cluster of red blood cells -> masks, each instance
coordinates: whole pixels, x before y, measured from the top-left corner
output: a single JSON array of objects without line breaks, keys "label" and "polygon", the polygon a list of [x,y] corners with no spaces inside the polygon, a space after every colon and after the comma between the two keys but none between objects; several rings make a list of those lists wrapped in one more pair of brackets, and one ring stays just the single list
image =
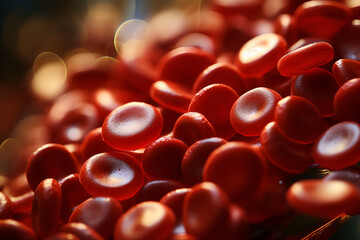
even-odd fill
[{"label": "cluster of red blood cells", "polygon": [[[26,158],[26,167],[7,180],[0,194],[0,238],[26,240],[45,239],[100,240],[104,239],[125,240],[179,240],[296,239],[302,235],[286,236],[281,230],[297,212],[329,220],[341,214],[355,215],[360,213],[360,170],[356,165],[360,158],[360,6],[340,1],[280,1],[283,5],[272,14],[263,1],[231,1],[213,0],[209,8],[200,11],[194,24],[181,29],[163,29],[163,35],[145,39],[147,49],[131,59],[118,54],[116,64],[106,65],[98,63],[80,71],[69,72],[66,91],[50,103],[39,124],[48,134],[46,142]],[[304,173],[316,169],[329,173],[323,178],[302,177]]]}]

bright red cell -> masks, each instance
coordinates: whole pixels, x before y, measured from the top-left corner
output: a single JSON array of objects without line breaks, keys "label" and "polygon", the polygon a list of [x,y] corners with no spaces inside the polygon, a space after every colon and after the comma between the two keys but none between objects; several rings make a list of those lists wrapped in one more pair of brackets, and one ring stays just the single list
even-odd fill
[{"label": "bright red cell", "polygon": [[303,71],[316,67],[320,66],[331,61],[334,56],[334,49],[329,43],[325,42],[314,42],[316,43],[309,44],[292,51],[280,58],[277,64],[278,69],[281,75],[286,76],[294,76],[298,74]]},{"label": "bright red cell", "polygon": [[358,202],[360,201],[360,197],[358,189],[353,184],[343,181],[334,180],[330,181],[323,181],[319,179],[308,179],[306,180],[302,180],[297,182],[290,187],[287,193],[287,200],[290,205],[298,211],[309,215],[326,219],[331,219],[342,213],[352,212],[354,209],[358,208]]},{"label": "bright red cell", "polygon": [[168,193],[177,189],[184,188],[185,186],[181,183],[177,181],[169,179],[165,179],[161,180],[151,180],[145,183],[141,189],[139,191],[134,197],[133,199],[133,203],[138,203],[146,201],[158,201]]},{"label": "bright red cell", "polygon": [[258,87],[247,92],[240,96],[238,100],[234,103],[230,112],[230,121],[234,129],[239,133],[245,136],[259,136],[262,130],[269,122],[273,121],[274,117],[274,112],[277,105],[278,101],[282,99],[281,95],[271,89],[262,87]]},{"label": "bright red cell", "polygon": [[360,123],[360,110],[359,112],[360,106],[360,78],[356,78],[346,82],[346,83],[342,85],[336,93],[334,99],[334,106],[337,118],[341,120],[345,120],[354,121]]},{"label": "bright red cell", "polygon": [[306,145],[293,142],[284,137],[279,131],[277,127],[275,126],[275,122],[271,122],[264,128],[261,134],[260,139],[262,148],[268,159],[275,165],[281,169],[288,172],[295,173],[301,173],[313,163],[310,153],[311,151],[311,145]]},{"label": "bright red cell", "polygon": [[35,192],[31,216],[33,229],[37,236],[41,238],[45,238],[56,231],[58,227],[60,218],[61,206],[62,195],[61,188],[58,182],[54,179],[48,178],[41,182],[36,189]]},{"label": "bright red cell", "polygon": [[333,68],[332,66],[332,71],[338,84],[341,86],[342,85],[346,82],[354,78],[360,78],[360,62],[355,60],[349,59],[340,59],[334,63]]},{"label": "bright red cell", "polygon": [[175,234],[170,237],[169,240],[196,240],[199,238],[197,238],[193,235],[186,233],[181,233],[179,234]]},{"label": "bright red cell", "polygon": [[114,227],[117,220],[121,215],[123,211],[121,204],[116,200],[112,198],[98,197],[94,198],[90,198],[82,203],[74,210],[69,219],[69,223],[74,222],[78,222],[83,223],[87,225],[98,233],[104,238],[106,239],[113,234]]},{"label": "bright red cell", "polygon": [[85,190],[81,184],[79,178],[79,174],[72,174],[62,179],[59,183],[61,187],[62,197],[61,206],[62,204],[60,218],[64,223],[68,222],[68,220],[74,208],[87,199],[91,197],[91,195],[87,192]]},{"label": "bright red cell", "polygon": [[312,151],[312,156],[315,162],[322,166],[322,167],[336,170],[337,169],[342,169],[350,166],[360,161],[360,126],[357,122],[341,122],[332,126],[333,127],[328,128],[320,138],[315,144]]},{"label": "bright red cell", "polygon": [[105,143],[114,148],[120,150],[134,150],[145,147],[156,139],[159,135],[161,131],[163,123],[162,116],[158,109],[146,103],[140,102],[132,102],[123,105],[117,108],[110,113],[105,120],[102,126],[102,135]]},{"label": "bright red cell", "polygon": [[123,214],[118,220],[115,227],[114,236],[114,240],[131,240],[136,239],[159,240],[165,240],[169,239],[172,234],[173,229],[176,221],[175,216],[171,209],[165,205],[160,203],[151,201],[147,201],[136,205]]},{"label": "bright red cell", "polygon": [[162,81],[157,81],[153,83],[150,89],[150,98],[160,105],[166,108],[182,113],[186,112],[189,104],[193,96],[190,89],[183,86],[182,84],[165,80],[160,80]]},{"label": "bright red cell", "polygon": [[27,166],[26,171],[26,175],[29,185],[34,191],[40,182],[47,178],[53,178],[59,180],[69,175],[69,174],[76,173],[77,169],[74,156],[62,145],[58,144],[46,144],[36,150],[30,157]]},{"label": "bright red cell", "polygon": [[0,222],[0,239],[4,239],[29,240],[35,240],[39,238],[36,238],[34,233],[31,228],[20,222],[10,219],[1,219]]},{"label": "bright red cell", "polygon": [[208,158],[205,165],[203,175],[204,181],[210,181],[215,183],[224,189],[233,201],[245,201],[249,199],[259,192],[263,186],[265,175],[265,164],[264,160],[256,150],[250,144],[243,142],[230,142],[221,146],[212,152]]},{"label": "bright red cell", "polygon": [[207,67],[211,65],[215,62],[215,57],[211,54],[196,47],[181,47],[173,50],[164,55],[159,62],[157,67],[158,75],[158,79],[173,81],[185,86],[191,88],[194,82],[200,73]]},{"label": "bright red cell", "polygon": [[87,192],[94,196],[109,196],[121,200],[129,198],[136,194],[143,184],[144,178],[143,172],[138,161],[131,156],[127,154],[119,152],[110,152],[98,154],[92,157],[85,162],[80,171],[80,181]]},{"label": "bright red cell", "polygon": [[304,98],[296,96],[289,96],[279,101],[277,106],[275,110],[275,120],[276,126],[281,134],[292,141],[302,143],[309,143],[313,142],[320,136],[324,129],[324,123],[321,114],[313,104]]},{"label": "bright red cell", "polygon": [[328,38],[334,35],[346,25],[350,22],[352,15],[351,10],[343,3],[338,2],[334,1],[308,1],[299,6],[294,13],[294,16],[297,28],[304,33],[313,36]]},{"label": "bright red cell", "polygon": [[174,125],[173,132],[173,137],[182,140],[187,146],[191,146],[195,142],[202,139],[213,137],[215,136],[215,131],[211,123],[207,120],[205,116],[200,113],[196,112],[187,112],[180,116]]},{"label": "bright red cell", "polygon": [[182,141],[172,137],[162,137],[157,140],[148,146],[145,151],[142,160],[142,167],[147,178],[152,180],[157,179],[173,179],[177,180],[181,182],[183,178],[181,172],[181,162],[185,153],[187,149],[187,145]]},{"label": "bright red cell", "polygon": [[269,71],[275,67],[278,60],[286,53],[287,49],[287,43],[285,39],[280,35],[273,33],[267,33],[255,37],[250,40],[244,44],[238,53],[236,60],[236,64],[239,68],[242,75],[246,77],[258,77]]},{"label": "bright red cell", "polygon": [[193,86],[192,91],[195,93],[199,91],[203,88],[209,85],[219,83],[227,85],[234,89],[239,95],[246,91],[246,84],[244,80],[240,75],[239,69],[235,65],[228,63],[223,63],[219,62],[221,63],[216,63],[206,68],[197,78]]},{"label": "bright red cell", "polygon": [[213,239],[214,234],[218,234],[223,227],[227,224],[229,216],[228,208],[229,200],[226,192],[217,185],[210,182],[203,182],[192,187],[192,190],[185,195],[183,210],[183,222],[187,233],[192,234],[200,239]]},{"label": "bright red cell", "polygon": [[232,106],[239,96],[233,89],[226,85],[222,84],[213,84],[204,88],[195,94],[189,106],[188,112],[198,112],[204,115],[208,120],[214,128],[217,136],[222,138],[227,139],[231,138],[235,133],[235,131],[232,127],[230,121],[230,111]]},{"label": "bright red cell", "polygon": [[81,240],[103,240],[105,239],[94,230],[87,225],[83,223],[77,222],[72,222],[67,224],[66,224],[61,227],[60,227],[59,231],[62,232],[74,234],[76,236]]},{"label": "bright red cell", "polygon": [[184,177],[185,182],[191,185],[201,182],[203,177],[203,169],[206,161],[211,152],[222,145],[228,141],[220,138],[214,137],[213,138],[209,138],[197,141],[192,145],[190,146],[184,155],[181,165],[182,173]]},{"label": "bright red cell", "polygon": [[333,101],[335,94],[339,88],[339,86],[334,77],[331,73],[325,70],[317,68],[314,68],[309,70],[302,72],[292,79],[291,92],[292,95],[302,97],[308,100],[317,107],[323,117],[326,116],[330,116],[336,114],[333,105]]}]

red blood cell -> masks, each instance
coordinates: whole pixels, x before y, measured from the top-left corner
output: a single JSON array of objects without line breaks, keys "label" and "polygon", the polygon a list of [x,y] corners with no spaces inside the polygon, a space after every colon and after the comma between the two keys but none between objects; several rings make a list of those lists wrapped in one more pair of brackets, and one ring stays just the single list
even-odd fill
[{"label": "red blood cell", "polygon": [[230,112],[230,121],[234,129],[239,133],[245,136],[258,136],[266,125],[274,119],[274,112],[278,102],[282,97],[276,92],[270,89],[262,87],[258,87],[247,92],[240,96],[238,100],[234,103]]},{"label": "red blood cell", "polygon": [[5,194],[6,193],[0,192],[0,219],[9,219],[12,217],[14,209],[13,203],[10,198],[10,197]]},{"label": "red blood cell", "polygon": [[323,179],[325,181],[334,180],[338,180],[345,181],[349,182],[353,184],[359,189],[360,189],[360,170],[357,168],[350,168],[346,169],[333,171],[326,175]]},{"label": "red blood cell", "polygon": [[80,142],[87,133],[93,129],[98,126],[99,122],[98,114],[97,110],[94,105],[90,102],[89,97],[89,93],[85,91],[76,90],[78,91],[72,91],[63,95],[57,99],[55,103],[51,107],[47,115],[47,125],[50,131],[52,140],[54,142],[67,143]]},{"label": "red blood cell", "polygon": [[194,47],[181,47],[173,50],[164,55],[158,64],[157,68],[158,74],[158,79],[173,81],[183,85],[191,88],[195,80],[198,76],[205,68],[214,63],[215,59],[213,55],[198,48]]},{"label": "red blood cell", "polygon": [[292,79],[291,92],[292,95],[302,97],[308,100],[317,107],[320,112],[322,116],[330,116],[336,114],[333,105],[333,101],[335,94],[339,88],[339,86],[332,74],[325,70],[317,68],[314,68],[309,70],[302,72]]},{"label": "red blood cell", "polygon": [[193,98],[189,106],[188,112],[198,112],[202,114],[207,118],[214,128],[217,136],[222,138],[227,139],[231,138],[235,133],[235,131],[232,127],[230,121],[230,111],[233,104],[239,97],[237,93],[231,88],[223,84],[213,84],[204,88],[197,93]]},{"label": "red blood cell", "polygon": [[137,92],[144,94],[148,94],[151,84],[156,81],[156,72],[154,67],[152,63],[145,59],[135,58],[137,59],[121,59],[120,60],[121,56],[119,56],[120,63],[118,65],[116,70],[116,75],[119,76],[118,81],[123,87],[133,89]]},{"label": "red blood cell", "polygon": [[323,181],[319,179],[309,179],[303,180],[297,182],[290,187],[287,193],[287,202],[298,211],[313,216],[328,219],[333,218],[344,212],[351,212],[358,207],[358,204],[360,197],[358,190],[353,184],[343,181],[334,180],[330,181]]},{"label": "red blood cell", "polygon": [[192,191],[187,193],[184,200],[183,213],[183,221],[186,231],[187,232],[201,239],[213,239],[214,235],[228,223],[229,214],[228,210],[229,200],[225,191],[215,184],[210,182],[203,182],[192,187]]},{"label": "red blood cell", "polygon": [[358,123],[352,122],[342,122],[334,125],[326,130],[320,138],[313,147],[312,154],[314,161],[323,167],[336,170],[337,169],[342,169],[350,166],[354,164],[360,160],[360,127]]},{"label": "red blood cell", "polygon": [[197,141],[192,145],[188,149],[184,155],[181,165],[182,173],[186,182],[191,185],[201,182],[203,177],[203,169],[206,161],[211,152],[222,145],[228,141],[220,138],[214,137],[213,138],[209,138]]},{"label": "red blood cell", "polygon": [[342,85],[346,82],[354,78],[360,78],[360,62],[355,60],[349,59],[340,59],[334,63],[333,68],[332,66],[332,71],[338,84],[341,86]]},{"label": "red blood cell", "polygon": [[339,58],[346,59],[351,59],[355,60],[360,61],[360,44],[358,40],[360,36],[360,23],[359,19],[354,19],[351,23],[336,35],[334,39],[334,44],[336,51],[339,56]]},{"label": "red blood cell", "polygon": [[264,183],[265,165],[264,159],[261,156],[250,144],[243,142],[230,142],[221,146],[212,152],[208,158],[205,165],[203,175],[204,181],[210,181],[215,183],[224,189],[233,201],[245,201],[253,196],[260,191]]},{"label": "red blood cell", "polygon": [[59,180],[69,175],[69,174],[76,173],[77,169],[74,156],[62,145],[58,144],[46,144],[39,148],[30,156],[26,170],[26,174],[28,182],[31,188],[35,190],[39,183],[43,180],[47,178],[53,178]]},{"label": "red blood cell", "polygon": [[77,222],[72,222],[62,226],[59,230],[59,231],[73,234],[79,238],[79,240],[101,240],[105,239],[101,236],[95,231],[87,225],[83,223]]},{"label": "red blood cell", "polygon": [[287,139],[281,134],[276,126],[275,122],[271,122],[264,128],[261,134],[260,139],[262,148],[268,159],[276,166],[285,171],[293,173],[301,173],[313,163],[310,153],[311,151],[311,145],[306,145],[293,142]]},{"label": "red blood cell", "polygon": [[258,16],[261,12],[261,8],[263,4],[263,1],[259,0],[248,0],[244,1],[232,0],[223,1],[225,0],[212,0],[212,7],[217,11],[223,14],[223,15],[240,14],[251,17]]},{"label": "red blood cell", "polygon": [[160,201],[160,199],[168,193],[172,191],[177,189],[184,188],[183,184],[177,181],[168,179],[164,179],[166,180],[154,180],[146,182],[136,195],[134,196],[133,201],[134,203],[138,203],[146,201]]},{"label": "red blood cell", "polygon": [[166,205],[172,209],[176,217],[176,223],[173,232],[178,234],[182,233],[186,233],[184,228],[182,218],[183,220],[182,214],[183,216],[183,208],[184,198],[187,193],[191,191],[191,189],[189,188],[180,188],[182,189],[177,189],[170,192],[165,195],[161,198],[160,203],[162,203]]},{"label": "red blood cell", "polygon": [[324,123],[320,113],[317,109],[312,103],[305,99],[301,97],[295,96],[289,96],[279,101],[277,106],[275,110],[275,120],[276,126],[281,134],[290,140],[295,142],[304,143],[309,143],[313,142],[320,136],[323,131],[324,127]]},{"label": "red blood cell", "polygon": [[190,89],[186,87],[179,83],[163,80],[161,81],[157,81],[153,83],[150,89],[150,97],[157,103],[166,108],[182,113],[186,112],[189,104],[193,96]]},{"label": "red blood cell", "polygon": [[119,152],[110,152],[98,154],[92,157],[85,162],[80,171],[80,181],[87,192],[94,196],[109,196],[121,200],[129,198],[136,194],[141,187],[144,179],[143,172],[138,161],[131,156],[127,154]]},{"label": "red blood cell", "polygon": [[174,48],[185,47],[197,47],[206,52],[213,53],[217,52],[219,47],[219,44],[212,38],[211,37],[201,33],[191,33],[186,35],[180,39],[175,43]]},{"label": "red blood cell", "polygon": [[360,92],[360,78],[356,78],[351,80],[350,80],[343,84],[336,93],[334,99],[334,106],[337,118],[341,120],[346,120],[355,121],[360,123],[360,100],[359,96]]},{"label": "red blood cell", "polygon": [[324,42],[314,42],[316,43],[309,44],[292,51],[280,58],[277,64],[278,69],[281,75],[286,76],[294,76],[298,74],[303,71],[316,67],[320,66],[331,61],[334,56],[334,50],[332,46],[328,43]]},{"label": "red blood cell", "polygon": [[115,149],[106,144],[102,138],[102,128],[99,127],[94,129],[87,134],[81,144],[80,149],[80,156],[81,154],[80,162],[77,164],[81,167],[84,162],[89,158],[99,153],[109,152],[111,151],[115,151]]},{"label": "red blood cell", "polygon": [[62,194],[61,209],[61,213],[60,217],[63,222],[68,222],[68,220],[74,208],[81,203],[87,199],[91,197],[91,195],[87,192],[85,190],[81,184],[79,178],[79,174],[72,174],[62,179],[59,183],[61,187]]},{"label": "red blood cell", "polygon": [[280,35],[282,35],[289,45],[293,44],[298,38],[298,31],[296,27],[295,26],[295,22],[293,16],[289,14],[281,14],[275,19],[274,24],[274,33],[276,33]]},{"label": "red blood cell", "polygon": [[223,234],[224,239],[230,239],[234,240],[239,239],[248,239],[248,223],[247,214],[245,210],[241,207],[235,204],[230,204],[228,208],[229,214],[229,221],[228,225],[225,229],[225,231]]},{"label": "red blood cell", "polygon": [[294,13],[294,17],[296,22],[297,27],[303,32],[310,35],[315,36],[328,38],[336,34],[343,27],[350,22],[352,15],[351,10],[343,3],[338,2],[334,1],[308,1],[299,6]]},{"label": "red blood cell", "polygon": [[46,238],[45,240],[82,240],[75,235],[70,233],[61,232],[57,232],[59,233],[56,233],[52,235],[51,236]]},{"label": "red blood cell", "polygon": [[41,182],[36,189],[35,192],[31,216],[33,228],[35,232],[38,237],[43,238],[48,236],[56,231],[58,227],[60,218],[61,206],[62,195],[61,188],[58,182],[54,179],[48,178]]},{"label": "red blood cell", "polygon": [[117,108],[110,113],[105,120],[102,126],[102,135],[105,143],[114,148],[120,150],[134,150],[145,147],[158,137],[162,129],[163,121],[161,114],[158,109],[146,103],[140,102],[132,102],[123,105]]},{"label": "red blood cell", "polygon": [[181,162],[184,155],[187,149],[187,145],[183,142],[175,138],[169,137],[162,137],[155,141],[147,147],[144,153],[142,160],[142,167],[147,178],[152,179],[150,180],[168,178],[177,180],[181,182],[183,178],[181,172]]},{"label": "red blood cell", "polygon": [[34,240],[38,239],[36,238],[34,233],[31,228],[30,228],[24,224],[14,220],[10,219],[1,219],[0,222],[0,239],[4,239],[29,240]]},{"label": "red blood cell", "polygon": [[7,182],[4,187],[3,190],[4,193],[9,196],[14,197],[19,196],[31,190],[26,177],[26,173],[24,171],[23,173],[11,179],[11,181]]},{"label": "red blood cell", "polygon": [[92,93],[93,95],[92,99],[98,111],[100,121],[103,121],[109,113],[119,106],[134,101],[146,101],[147,99],[142,95],[137,92],[133,91],[124,87],[119,89],[117,88],[112,88],[109,87],[105,88],[101,88],[97,89]]},{"label": "red blood cell", "polygon": [[119,218],[123,211],[121,204],[116,200],[112,198],[98,197],[94,198],[91,198],[85,201],[78,206],[71,215],[69,219],[69,223],[74,222],[78,222],[83,223],[87,225],[93,229],[106,239],[113,234],[113,230],[116,222],[118,218]]},{"label": "red blood cell", "polygon": [[210,123],[205,116],[200,113],[196,112],[187,112],[180,116],[175,123],[173,130],[173,137],[182,140],[187,146],[191,146],[195,142],[202,139],[206,138],[215,137],[215,131],[213,127]]},{"label": "red blood cell", "polygon": [[203,88],[209,85],[219,83],[227,85],[235,90],[239,95],[245,92],[246,88],[245,81],[240,75],[238,68],[234,65],[229,63],[223,63],[219,62],[221,63],[216,63],[206,68],[197,78],[193,86],[192,91],[195,93],[199,91]]},{"label": "red blood cell", "polygon": [[280,35],[273,33],[266,33],[253,38],[243,45],[238,54],[236,59],[236,63],[242,75],[246,77],[258,77],[269,71],[276,66],[277,61],[286,53],[287,48],[287,44],[285,39]]},{"label": "red blood cell", "polygon": [[175,216],[171,209],[165,205],[160,203],[151,201],[147,201],[136,205],[130,209],[120,217],[116,223],[114,234],[114,240],[131,240],[136,239],[159,240],[167,240],[172,235],[172,231],[174,227],[175,223]]}]

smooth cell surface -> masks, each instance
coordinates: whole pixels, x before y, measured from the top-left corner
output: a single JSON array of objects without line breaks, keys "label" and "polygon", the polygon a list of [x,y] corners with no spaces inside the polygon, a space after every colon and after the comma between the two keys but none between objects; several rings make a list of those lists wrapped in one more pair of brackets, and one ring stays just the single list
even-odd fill
[{"label": "smooth cell surface", "polygon": [[98,154],[92,157],[85,162],[80,171],[80,181],[87,192],[94,196],[109,196],[120,200],[129,198],[136,194],[143,184],[144,178],[142,169],[137,160],[127,154],[119,152],[110,152],[108,153],[104,153]]},{"label": "smooth cell surface", "polygon": [[149,201],[144,202],[134,206],[121,216],[118,220],[115,227],[114,238],[116,240],[138,240],[142,239],[153,240],[166,240],[172,235],[172,231],[175,225],[175,216],[173,212],[170,208],[163,204],[157,202]]},{"label": "smooth cell surface", "polygon": [[320,166],[331,169],[342,169],[350,166],[360,161],[360,127],[358,123],[349,121],[347,122],[341,122],[327,129],[317,142],[315,144],[312,151],[312,155],[315,162],[317,162]]},{"label": "smooth cell surface", "polygon": [[273,33],[268,33],[266,34],[260,35],[253,38],[244,44],[238,53],[236,61],[240,71],[243,76],[248,77],[258,77],[269,71],[276,66],[276,61],[285,54],[287,49],[287,44],[285,39],[280,35]]},{"label": "smooth cell surface", "polygon": [[114,148],[120,150],[136,150],[145,147],[157,138],[161,131],[163,123],[163,119],[161,114],[158,109],[146,103],[140,102],[132,102],[123,105],[117,108],[110,113],[105,120],[102,126],[102,135],[105,143]]},{"label": "smooth cell surface", "polygon": [[328,181],[323,181],[319,179],[310,179],[297,182],[290,187],[287,193],[287,197],[288,203],[298,211],[309,215],[326,219],[330,219],[335,217],[342,213],[346,213],[351,212],[358,207],[358,203],[360,199],[359,193],[357,189],[353,184],[343,181],[334,180]]},{"label": "smooth cell surface", "polygon": [[360,78],[356,78],[346,82],[346,83],[342,85],[336,93],[334,99],[334,106],[337,117],[341,120],[355,121],[360,123],[360,110],[359,112],[360,104]]},{"label": "smooth cell surface", "polygon": [[268,123],[272,121],[274,117],[274,112],[278,102],[282,97],[276,92],[270,89],[262,87],[258,87],[247,92],[240,96],[238,100],[234,104],[230,112],[230,120],[232,125],[237,132],[243,135],[248,136],[258,136],[266,125]]}]

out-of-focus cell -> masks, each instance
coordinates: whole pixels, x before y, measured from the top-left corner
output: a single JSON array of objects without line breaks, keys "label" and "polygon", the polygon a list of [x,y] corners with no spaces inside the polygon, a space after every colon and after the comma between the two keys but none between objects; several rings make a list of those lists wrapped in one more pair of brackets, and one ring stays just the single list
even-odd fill
[{"label": "out-of-focus cell", "polygon": [[1,220],[0,221],[0,238],[3,239],[7,239],[28,240],[33,240],[37,239],[34,234],[33,230],[24,224],[14,220],[10,219],[3,219]]},{"label": "out-of-focus cell", "polygon": [[101,240],[105,239],[101,236],[94,230],[87,225],[83,223],[77,222],[72,222],[61,226],[59,230],[62,232],[70,233],[75,235],[81,240]]},{"label": "out-of-focus cell", "polygon": [[308,1],[299,6],[294,13],[294,17],[296,22],[297,27],[304,33],[308,34],[312,36],[323,37],[328,38],[334,35],[346,25],[350,22],[352,15],[351,11],[346,4],[340,2],[334,1]]},{"label": "out-of-focus cell", "polygon": [[355,186],[348,182],[336,180],[327,181],[323,181],[319,179],[308,179],[306,180],[302,180],[295,183],[290,187],[287,193],[287,202],[298,211],[309,215],[326,219],[331,219],[342,213],[348,213],[359,207],[358,204],[360,197],[358,190]]}]

